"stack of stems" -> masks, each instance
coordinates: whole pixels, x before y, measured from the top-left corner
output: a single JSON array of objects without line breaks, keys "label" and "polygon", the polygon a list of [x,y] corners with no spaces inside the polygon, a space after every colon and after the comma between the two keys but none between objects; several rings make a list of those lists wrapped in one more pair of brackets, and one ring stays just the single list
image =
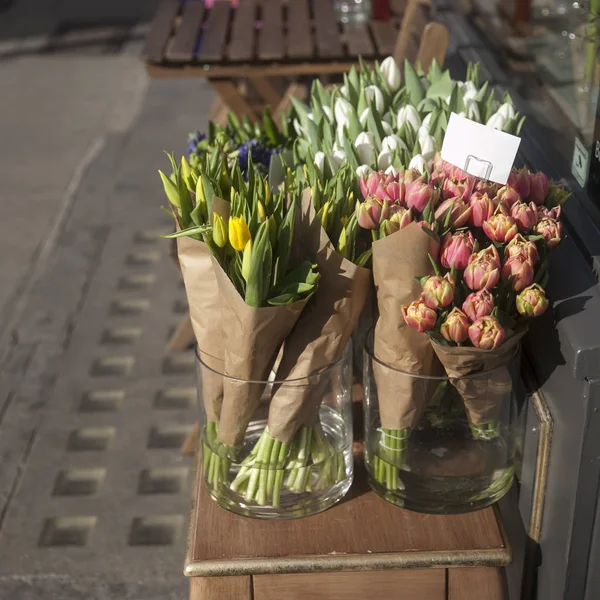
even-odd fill
[{"label": "stack of stems", "polygon": [[470,423],[470,427],[472,435],[475,440],[491,440],[498,437],[500,434],[500,430],[498,422],[489,422],[491,423],[479,424]]},{"label": "stack of stems", "polygon": [[230,460],[228,457],[227,448],[218,442],[217,438],[218,432],[218,423],[209,421],[206,425],[206,440],[202,445],[203,450],[202,454],[203,466],[203,470],[208,485],[216,491],[221,484],[227,484],[227,476],[230,466]]},{"label": "stack of stems", "polygon": [[404,457],[404,451],[407,445],[410,432],[410,428],[398,429],[386,429],[382,428],[380,431],[380,436],[377,450],[373,457],[372,465],[373,469],[373,475],[376,481],[390,490],[397,490],[399,483],[399,469],[401,468]]}]

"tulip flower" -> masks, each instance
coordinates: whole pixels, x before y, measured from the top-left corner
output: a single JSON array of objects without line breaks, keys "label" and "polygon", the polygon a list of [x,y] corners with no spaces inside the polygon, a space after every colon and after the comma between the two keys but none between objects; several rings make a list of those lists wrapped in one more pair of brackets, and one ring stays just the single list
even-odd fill
[{"label": "tulip flower", "polygon": [[436,142],[434,137],[428,134],[419,140],[421,148],[421,153],[424,158],[428,162],[432,160],[435,154],[436,150]]},{"label": "tulip flower", "polygon": [[450,212],[450,226],[454,228],[459,228],[468,223],[471,217],[472,208],[464,202],[459,197],[446,199],[440,204],[435,213],[435,216],[438,221],[444,223],[448,217],[448,213]]},{"label": "tulip flower", "polygon": [[372,168],[368,165],[364,164],[359,166],[356,170],[356,174],[358,178],[362,179],[367,177],[374,172]]},{"label": "tulip flower", "polygon": [[496,206],[487,193],[486,195],[479,192],[472,193],[469,203],[470,208],[471,207],[470,223],[476,227],[482,227],[483,222],[489,219],[495,213]]},{"label": "tulip flower", "polygon": [[399,152],[403,150],[408,150],[408,149],[404,141],[398,136],[393,134],[385,137],[382,141],[382,150],[392,153],[395,151]]},{"label": "tulip flower", "polygon": [[[390,208],[390,217],[381,224],[380,230],[382,237],[386,237],[396,232],[405,227],[412,222],[412,215],[411,211],[405,208],[396,205]],[[396,211],[392,213],[392,208],[396,208]]]},{"label": "tulip flower", "polygon": [[393,154],[390,152],[383,150],[381,151],[377,158],[377,168],[382,171],[385,171],[392,164]]},{"label": "tulip flower", "polygon": [[458,198],[464,202],[469,202],[475,182],[474,178],[468,176],[462,180],[457,177],[447,178],[444,182],[442,189],[442,195],[443,199]]},{"label": "tulip flower", "polygon": [[344,151],[340,150],[334,150],[333,154],[330,158],[331,165],[335,175],[341,166],[346,160],[346,155]]},{"label": "tulip flower", "polygon": [[516,115],[513,104],[506,102],[499,107],[496,114],[500,114],[507,120],[513,119]]},{"label": "tulip flower", "polygon": [[470,326],[468,332],[469,338],[474,347],[489,350],[497,348],[503,343],[505,337],[505,333],[499,321],[495,317],[487,316],[479,319]]},{"label": "tulip flower", "polygon": [[476,291],[484,289],[491,289],[497,285],[500,279],[500,259],[497,251],[494,246],[491,246],[472,255],[464,272],[464,279],[469,289]]},{"label": "tulip flower", "polygon": [[545,218],[538,222],[534,229],[536,233],[543,236],[546,243],[550,248],[554,247],[560,243],[562,234],[562,226],[560,222],[550,218]]},{"label": "tulip flower", "polygon": [[537,205],[542,205],[544,204],[549,191],[549,181],[545,174],[540,172],[529,175],[530,188],[529,199]]},{"label": "tulip flower", "polygon": [[227,234],[227,230],[224,219],[218,214],[214,212],[213,217],[213,228],[212,233],[214,242],[219,248],[223,248],[227,244],[228,238]]},{"label": "tulip flower", "polygon": [[421,299],[426,306],[434,310],[451,304],[454,298],[455,284],[449,273],[444,276],[435,275],[428,278],[423,285],[423,290],[421,295]]},{"label": "tulip flower", "polygon": [[485,234],[491,240],[503,243],[508,242],[514,238],[519,232],[518,226],[516,220],[512,217],[503,214],[497,211],[491,218],[483,222],[482,227]]},{"label": "tulip flower", "polygon": [[473,192],[478,192],[482,194],[486,194],[496,203],[495,199],[501,186],[499,184],[489,181],[481,180],[477,180],[473,189]]},{"label": "tulip flower", "polygon": [[406,123],[410,123],[414,131],[417,132],[422,123],[421,117],[415,107],[411,105],[408,105],[401,108],[398,113],[397,118],[397,128],[399,129]]},{"label": "tulip flower", "polygon": [[513,169],[509,176],[507,185],[515,189],[523,201],[528,200],[531,187],[529,171],[525,168],[521,169]]},{"label": "tulip flower", "polygon": [[510,186],[504,186],[498,190],[495,199],[497,205],[501,204],[506,206],[509,208],[514,204],[522,201],[522,197],[517,191],[516,189]]},{"label": "tulip flower", "polygon": [[249,278],[252,262],[252,241],[253,240],[249,239],[243,252],[242,267],[242,275],[245,281],[247,282]]},{"label": "tulip flower", "polygon": [[465,111],[465,116],[469,119],[479,122],[481,121],[481,116],[478,103],[473,99],[468,98],[464,99]]},{"label": "tulip flower", "polygon": [[355,141],[355,146],[358,152],[361,161],[365,164],[372,164],[375,147],[374,134],[370,132],[362,132],[357,137]]},{"label": "tulip flower", "polygon": [[379,114],[382,114],[384,110],[384,98],[382,93],[380,89],[373,85],[369,85],[364,88],[365,95],[368,105],[371,105],[374,100],[375,104],[375,108]]},{"label": "tulip flower", "polygon": [[405,198],[405,203],[408,208],[412,209],[416,212],[421,213],[431,201],[432,206],[436,205],[439,199],[439,192],[432,186],[428,184],[421,178],[406,185]]},{"label": "tulip flower", "polygon": [[324,170],[325,162],[325,154],[321,151],[315,152],[314,163],[322,174]]},{"label": "tulip flower", "polygon": [[533,265],[537,264],[538,256],[538,252],[535,243],[525,239],[521,234],[519,234],[513,238],[505,248],[504,252],[506,259],[517,256],[529,261]]},{"label": "tulip flower", "polygon": [[389,210],[389,205],[387,200],[382,201],[376,196],[370,195],[363,203],[359,204],[357,211],[357,220],[360,227],[372,230],[378,229],[383,221],[388,218]]},{"label": "tulip flower", "polygon": [[395,60],[391,55],[381,62],[380,69],[381,73],[391,92],[396,92],[400,88],[401,82],[401,75],[400,70]]},{"label": "tulip flower", "polygon": [[391,205],[395,203],[402,204],[405,200],[405,185],[403,181],[399,179],[398,175],[382,173],[383,175],[375,193],[381,200],[387,200]]},{"label": "tulip flower", "polygon": [[536,205],[532,202],[528,204],[520,202],[512,205],[510,214],[515,220],[521,230],[527,231],[533,228],[538,220]]},{"label": "tulip flower", "polygon": [[547,219],[559,220],[561,213],[561,206],[556,206],[550,209],[545,206],[541,205],[540,207],[538,204],[537,209],[538,220]]},{"label": "tulip flower", "polygon": [[488,120],[486,124],[490,128],[502,131],[505,127],[508,121],[503,115],[497,112],[491,116]]},{"label": "tulip flower", "polygon": [[395,177],[399,176],[400,173],[398,169],[392,165],[385,170],[385,174],[388,175],[390,174],[394,176]]},{"label": "tulip flower", "polygon": [[334,110],[335,120],[337,124],[338,128],[342,125],[347,125],[349,122],[349,116],[354,109],[350,103],[342,97],[338,97],[335,102],[334,106]]},{"label": "tulip flower", "polygon": [[301,125],[298,119],[294,118],[293,121],[293,126],[297,136],[299,137],[303,137],[306,135],[304,129]]},{"label": "tulip flower", "polygon": [[322,104],[321,109],[330,123],[334,123],[333,117],[333,113],[332,109],[328,106],[327,105],[323,105]]},{"label": "tulip flower", "polygon": [[428,132],[430,131],[431,121],[433,117],[433,113],[428,113],[425,117],[422,122],[421,127],[425,128]]},{"label": "tulip flower", "polygon": [[428,167],[428,162],[423,155],[419,154],[419,155],[414,156],[411,160],[409,164],[409,169],[415,169],[421,173],[424,173],[429,170]]},{"label": "tulip flower", "polygon": [[375,172],[371,172],[365,177],[361,178],[359,183],[362,195],[366,199],[370,195],[376,194],[379,187],[382,181],[382,177],[381,173]]},{"label": "tulip flower", "polygon": [[386,136],[394,135],[394,131],[391,125],[384,120],[382,120],[381,125],[384,132]]},{"label": "tulip flower", "polygon": [[502,269],[502,280],[512,280],[512,286],[515,291],[519,292],[532,284],[534,277],[534,268],[530,261],[520,256],[513,256],[508,258]]},{"label": "tulip flower", "polygon": [[452,234],[448,233],[444,237],[442,241],[440,256],[441,264],[446,268],[450,269],[453,267],[458,270],[464,270],[467,265],[475,247],[475,241],[470,231],[462,231]]},{"label": "tulip flower", "polygon": [[416,300],[409,305],[401,308],[404,319],[407,325],[416,330],[422,333],[430,330],[436,325],[437,315],[435,311],[426,306],[424,302],[420,300]]},{"label": "tulip flower", "polygon": [[463,303],[462,308],[463,312],[468,316],[471,321],[475,321],[478,319],[491,314],[494,308],[494,300],[492,295],[489,290],[484,288],[482,290],[469,294]]},{"label": "tulip flower", "polygon": [[549,305],[548,300],[542,287],[537,284],[533,284],[520,292],[517,296],[515,301],[517,310],[522,316],[535,317],[539,316],[545,312]]},{"label": "tulip flower", "polygon": [[459,88],[461,92],[463,99],[468,99],[473,98],[477,95],[478,91],[476,85],[471,81],[466,81],[464,82],[457,82]]},{"label": "tulip flower", "polygon": [[469,322],[468,317],[459,309],[456,306],[448,315],[446,319],[442,324],[440,328],[440,331],[443,337],[449,342],[460,343],[464,342],[468,338]]}]

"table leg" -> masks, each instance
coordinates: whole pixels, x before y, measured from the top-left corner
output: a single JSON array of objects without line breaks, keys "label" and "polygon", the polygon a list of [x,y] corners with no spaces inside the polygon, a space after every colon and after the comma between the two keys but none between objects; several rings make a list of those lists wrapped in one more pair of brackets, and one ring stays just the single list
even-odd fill
[{"label": "table leg", "polygon": [[232,576],[230,577],[195,577],[190,579],[190,600],[251,600],[252,596],[250,576]]},{"label": "table leg", "polygon": [[168,342],[167,347],[169,351],[179,352],[187,350],[195,342],[195,338],[192,326],[190,314],[189,313],[180,321]]},{"label": "table leg", "polygon": [[271,110],[275,110],[281,101],[282,99],[282,95],[271,82],[270,78],[264,77],[250,77],[250,82],[254,88],[262,98],[264,100],[265,104],[270,106]]},{"label": "table leg", "polygon": [[506,600],[508,597],[506,590],[502,569],[498,568],[484,567],[473,568],[469,567],[462,568],[448,568],[448,589],[447,593],[448,600]]},{"label": "table leg", "polygon": [[273,108],[273,118],[277,124],[279,123],[282,115],[286,113],[290,108],[292,104],[292,97],[299,99],[305,98],[308,92],[305,85],[297,82],[294,82],[289,85],[277,106]]},{"label": "table leg", "polygon": [[235,82],[227,79],[216,79],[210,78],[209,80],[212,86],[221,98],[225,105],[239,117],[246,115],[249,119],[254,120],[258,119],[256,113],[240,93]]}]

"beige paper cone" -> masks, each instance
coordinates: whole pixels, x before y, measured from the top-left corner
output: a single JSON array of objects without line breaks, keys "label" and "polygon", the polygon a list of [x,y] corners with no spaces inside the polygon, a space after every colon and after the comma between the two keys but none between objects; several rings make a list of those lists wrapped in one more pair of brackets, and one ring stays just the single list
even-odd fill
[{"label": "beige paper cone", "polygon": [[279,381],[291,379],[291,383],[280,386],[273,396],[269,411],[269,429],[271,436],[282,442],[288,442],[302,425],[313,425],[328,381],[327,375],[306,378],[326,368],[340,359],[356,325],[371,285],[371,271],[357,266],[337,253],[317,217],[308,189],[302,196],[301,215],[296,235],[308,252],[306,259],[316,261],[321,276],[316,293],[311,299],[285,343],[282,359],[275,378]]},{"label": "beige paper cone", "polygon": [[259,404],[265,383],[250,383],[267,381],[280,347],[296,323],[306,304],[305,299],[286,306],[254,308],[247,305],[217,261],[213,257],[213,265],[221,298],[221,316],[223,325],[224,373],[233,379],[224,378],[224,394],[218,436],[219,441],[227,445],[238,446],[242,443],[247,426]]},{"label": "beige paper cone", "polygon": [[[428,336],[409,327],[404,321],[401,308],[418,298],[421,293],[421,286],[414,278],[433,274],[433,268],[428,253],[437,261],[439,242],[426,233],[414,222],[396,233],[373,243],[373,274],[376,292],[378,312],[374,333],[374,353],[376,358],[395,369],[415,375],[433,375],[435,357]],[[373,361],[373,371],[377,387],[380,415],[383,428],[395,430],[415,426],[425,408],[430,386],[427,381],[400,374]]]},{"label": "beige paper cone", "polygon": [[[514,378],[511,374],[509,366],[517,351],[520,342],[527,330],[523,330],[515,334],[499,348],[491,351],[470,347],[460,347],[446,346],[432,342],[432,346],[436,354],[443,365],[453,385],[462,396],[471,424],[480,425],[496,422],[505,402],[510,400],[512,392]],[[483,374],[477,377],[467,378],[478,374]]]}]

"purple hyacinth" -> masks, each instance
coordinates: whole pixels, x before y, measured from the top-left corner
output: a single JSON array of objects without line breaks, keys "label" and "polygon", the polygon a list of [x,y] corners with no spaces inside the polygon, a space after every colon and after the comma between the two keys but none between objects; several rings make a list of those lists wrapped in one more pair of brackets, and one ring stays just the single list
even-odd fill
[{"label": "purple hyacinth", "polygon": [[188,158],[192,156],[193,154],[197,153],[197,147],[199,143],[206,139],[206,134],[197,131],[189,135],[189,141],[187,151]]},{"label": "purple hyacinth", "polygon": [[248,156],[251,155],[253,164],[261,173],[266,174],[269,168],[272,155],[282,151],[277,148],[272,148],[265,145],[256,139],[252,139],[239,146],[238,163],[245,178],[247,179]]}]

